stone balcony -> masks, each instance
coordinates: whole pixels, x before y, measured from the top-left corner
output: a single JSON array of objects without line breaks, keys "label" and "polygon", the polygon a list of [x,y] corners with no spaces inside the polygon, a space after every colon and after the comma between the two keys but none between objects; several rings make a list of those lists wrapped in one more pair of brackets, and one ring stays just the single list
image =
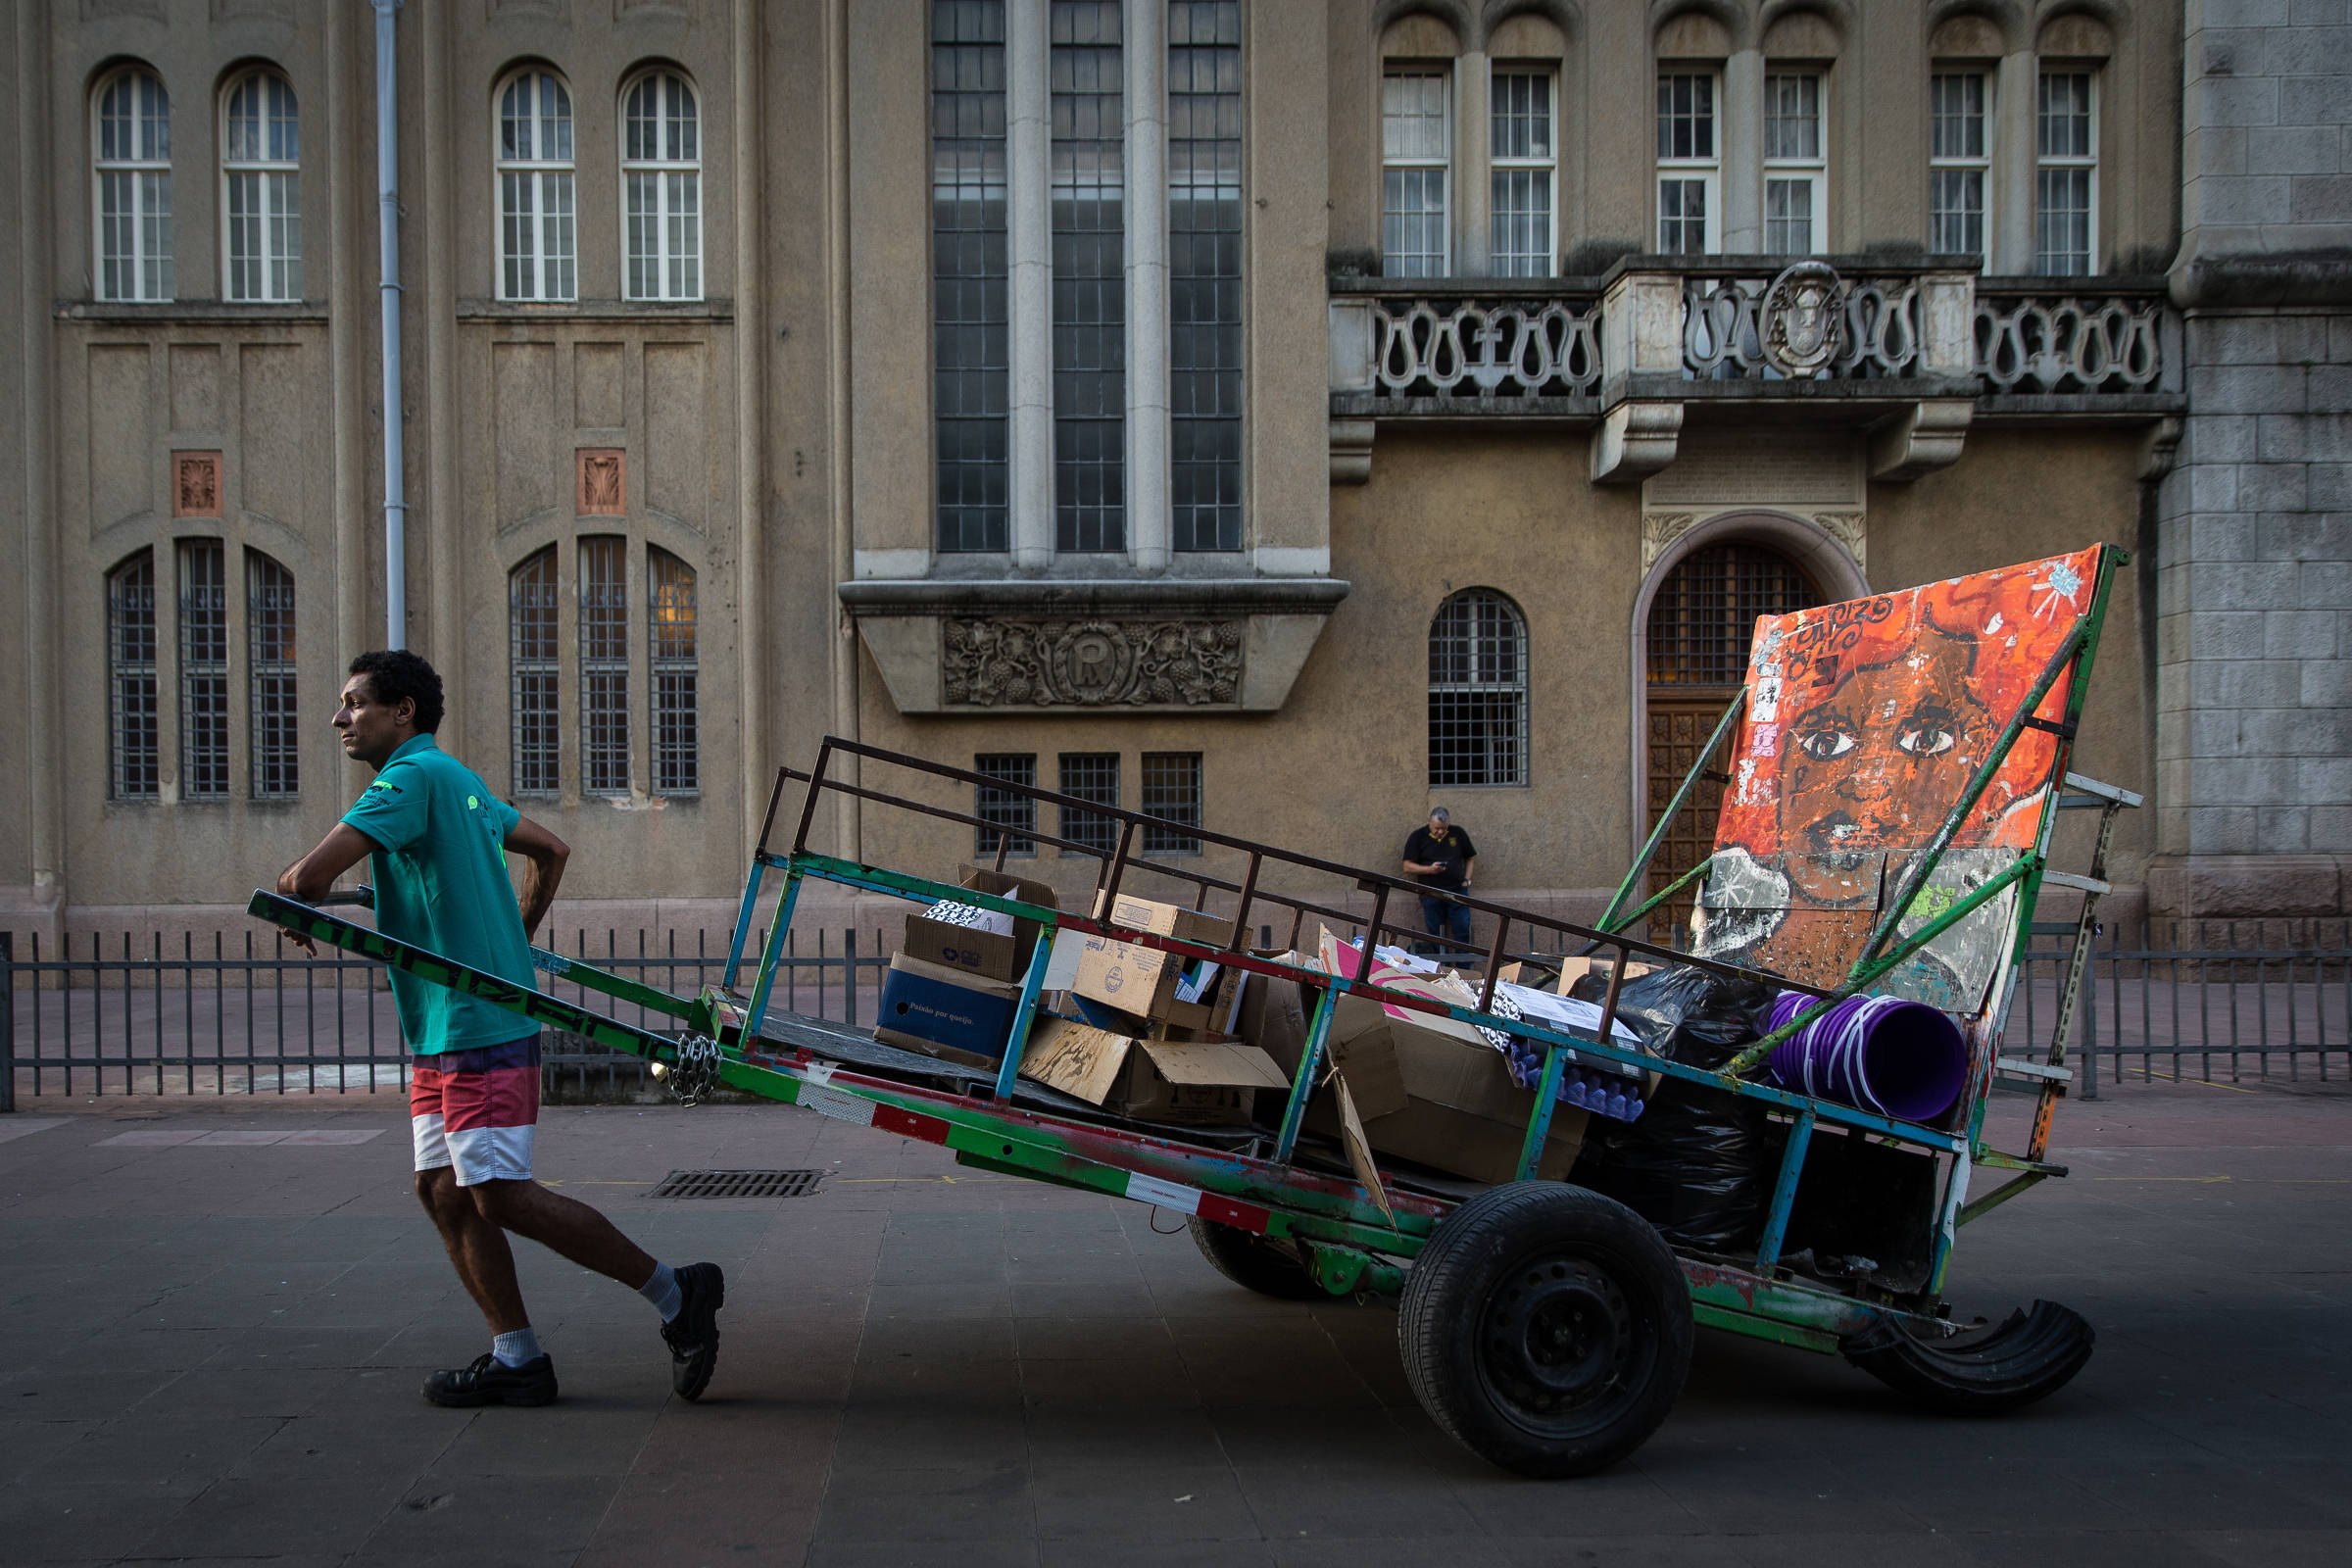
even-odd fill
[{"label": "stone balcony", "polygon": [[1589,427],[1594,483],[1634,483],[1673,462],[1686,417],[1764,414],[1865,430],[1873,479],[1903,482],[1957,460],[1972,423],[2048,418],[2148,426],[2148,466],[2168,463],[2181,406],[2180,323],[2156,278],[1995,279],[1936,260],[1897,265],[1875,259],[1633,258],[1595,279],[1496,280],[1476,292],[1438,280],[1335,281],[1330,297],[1331,469],[1335,482],[1364,482],[1379,426],[1394,421]]}]

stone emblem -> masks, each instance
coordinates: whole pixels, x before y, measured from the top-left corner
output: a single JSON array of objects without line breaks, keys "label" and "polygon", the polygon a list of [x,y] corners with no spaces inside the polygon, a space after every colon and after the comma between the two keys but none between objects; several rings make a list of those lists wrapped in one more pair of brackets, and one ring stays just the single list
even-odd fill
[{"label": "stone emblem", "polygon": [[942,687],[948,705],[978,707],[1076,708],[1230,706],[1239,700],[1245,623],[1239,620],[1025,619],[956,617],[944,623],[942,647]]},{"label": "stone emblem", "polygon": [[1772,368],[1790,377],[1810,377],[1826,373],[1846,344],[1843,287],[1836,269],[1821,261],[1799,261],[1785,269],[1768,287],[1760,314],[1760,336],[1765,359]]}]

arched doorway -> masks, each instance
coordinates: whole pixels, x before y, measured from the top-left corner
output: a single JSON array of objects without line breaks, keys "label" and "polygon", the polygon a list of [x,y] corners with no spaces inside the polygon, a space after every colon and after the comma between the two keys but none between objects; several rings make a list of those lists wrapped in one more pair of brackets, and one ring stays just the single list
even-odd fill
[{"label": "arched doorway", "polygon": [[[1784,613],[1823,603],[1821,588],[1803,568],[1777,549],[1747,539],[1729,539],[1697,547],[1673,565],[1656,589],[1646,617],[1646,777],[1644,834],[1653,830],[1744,678],[1754,622],[1759,615]],[[1682,813],[1652,862],[1646,896],[1670,884],[1711,853],[1722,790],[1720,782],[1702,779],[1688,809]],[[1677,931],[1687,931],[1693,901],[1687,893],[1652,914],[1648,940],[1671,944]]]}]

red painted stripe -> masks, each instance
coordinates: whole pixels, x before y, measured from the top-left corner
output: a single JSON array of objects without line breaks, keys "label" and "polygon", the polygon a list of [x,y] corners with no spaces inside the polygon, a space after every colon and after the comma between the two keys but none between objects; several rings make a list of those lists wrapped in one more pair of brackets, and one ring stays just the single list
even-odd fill
[{"label": "red painted stripe", "polygon": [[1198,1212],[1200,1217],[1258,1234],[1265,1234],[1270,1222],[1270,1212],[1264,1208],[1233,1200],[1213,1194],[1203,1193],[1199,1202]]},{"label": "red painted stripe", "polygon": [[876,1102],[872,1125],[876,1128],[890,1131],[930,1143],[944,1145],[947,1141],[950,1124],[943,1119]]}]

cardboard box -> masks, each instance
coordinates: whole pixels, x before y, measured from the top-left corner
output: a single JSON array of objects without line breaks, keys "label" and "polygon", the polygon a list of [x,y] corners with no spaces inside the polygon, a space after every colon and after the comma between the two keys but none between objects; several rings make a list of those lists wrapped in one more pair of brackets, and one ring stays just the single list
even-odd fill
[{"label": "cardboard box", "polygon": [[1288,1082],[1265,1053],[1233,1040],[1179,1042],[1134,1038],[1059,1017],[1048,1017],[1033,1031],[1022,1055],[1022,1075],[1119,1114],[1143,1120],[1202,1125],[1240,1125],[1250,1120],[1257,1089],[1286,1089]]},{"label": "cardboard box", "polygon": [[[1212,1029],[1221,1018],[1216,1002],[1233,972],[1221,965],[1212,981],[1190,1000],[1178,1000],[1178,993],[1198,972],[1201,960],[1192,960],[1156,949],[1089,936],[1071,991],[1135,1014],[1198,1029]],[[1178,906],[1120,895],[1107,914],[1097,914],[1109,923],[1221,949],[1232,937],[1231,922]]]},{"label": "cardboard box", "polygon": [[926,962],[903,953],[894,956],[884,979],[874,1039],[962,1064],[993,1070],[1000,1066],[1022,989],[1020,984],[992,980],[963,970]]},{"label": "cardboard box", "polygon": [[[903,951],[922,961],[1006,982],[1023,980],[1042,927],[1035,920],[1013,919],[1009,933],[966,927],[920,913],[907,916]],[[958,868],[958,884],[973,891],[1051,908],[1057,908],[1054,892],[1044,884],[967,864]]]}]

